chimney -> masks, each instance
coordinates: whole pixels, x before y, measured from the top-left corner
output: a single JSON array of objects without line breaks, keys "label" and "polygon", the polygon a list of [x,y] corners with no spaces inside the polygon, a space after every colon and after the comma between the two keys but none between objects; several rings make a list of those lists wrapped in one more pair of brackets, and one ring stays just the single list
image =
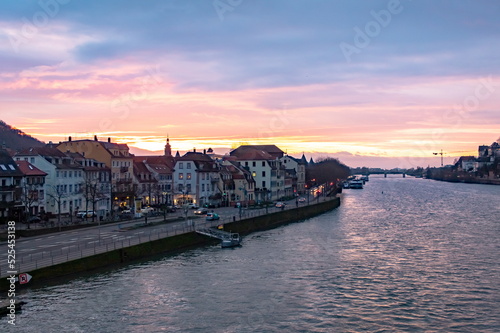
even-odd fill
[{"label": "chimney", "polygon": [[111,143],[111,139],[112,138],[108,137],[108,143]]},{"label": "chimney", "polygon": [[94,135],[94,141],[98,141],[97,135]]},{"label": "chimney", "polygon": [[203,152],[204,155],[206,155],[206,149],[204,149]]},{"label": "chimney", "polygon": [[197,153],[196,152],[196,148],[193,148],[193,152]]},{"label": "chimney", "polygon": [[70,142],[72,141],[72,137],[70,135],[68,138],[69,143]]}]

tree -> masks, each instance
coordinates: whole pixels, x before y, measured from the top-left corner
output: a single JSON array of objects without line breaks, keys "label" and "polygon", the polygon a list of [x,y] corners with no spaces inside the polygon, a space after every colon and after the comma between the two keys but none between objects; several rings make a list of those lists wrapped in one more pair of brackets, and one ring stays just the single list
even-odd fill
[{"label": "tree", "polygon": [[30,226],[31,208],[32,207],[33,207],[35,203],[39,202],[38,190],[38,186],[34,184],[29,184],[25,183],[22,188],[21,199],[22,204],[25,208],[25,215],[27,220],[28,228],[29,230]]},{"label": "tree", "polygon": [[65,190],[64,192],[64,188],[63,185],[52,185],[48,187],[50,191],[46,194],[51,198],[52,198],[57,205],[58,209],[58,222],[59,230],[61,230],[61,204],[63,200],[63,199],[67,197],[67,194]]},{"label": "tree", "polygon": [[[98,173],[85,172],[85,176],[84,181],[81,185],[81,191],[85,199],[86,203],[86,211],[88,211],[89,202],[92,207],[92,211],[95,213],[96,211],[96,204],[100,201],[108,198],[107,193],[110,191],[106,191],[104,184],[99,181]],[[95,220],[95,214],[92,215],[92,222],[96,221]],[[85,219],[87,216],[85,213]]]},{"label": "tree", "polygon": [[350,168],[338,161],[337,159],[328,157],[322,160],[317,161],[316,163],[307,167],[306,172],[306,178],[308,182],[309,187],[321,184],[327,184],[332,183],[336,184],[338,180],[342,179],[346,179],[350,174]]}]

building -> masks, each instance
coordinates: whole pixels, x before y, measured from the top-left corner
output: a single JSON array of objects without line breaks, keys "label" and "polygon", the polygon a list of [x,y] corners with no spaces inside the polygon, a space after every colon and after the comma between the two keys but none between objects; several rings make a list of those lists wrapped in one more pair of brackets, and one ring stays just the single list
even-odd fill
[{"label": "building", "polygon": [[173,175],[174,191],[173,190],[174,204],[181,205],[192,203],[200,206],[207,205],[221,205],[222,199],[222,192],[218,185],[220,180],[220,175],[218,166],[214,160],[206,154],[194,151],[189,152],[182,156],[175,159],[175,163]]},{"label": "building", "polygon": [[[252,176],[255,181],[255,200],[259,202],[266,201],[278,200],[285,196],[285,168],[279,159],[285,154],[274,145],[266,145],[264,146],[242,146],[230,152],[230,155],[245,168],[250,171]],[[259,149],[264,147],[265,150]]]},{"label": "building", "polygon": [[71,215],[76,211],[80,210],[85,201],[81,188],[84,181],[84,174],[83,167],[72,158],[49,144],[45,146],[25,149],[17,153],[13,158],[17,161],[26,161],[47,174],[45,178],[45,203],[44,205],[46,212],[58,215]]},{"label": "building", "polygon": [[153,174],[146,165],[145,160],[141,157],[134,157],[133,171],[134,171],[134,181],[135,196],[137,201],[140,201],[142,206],[157,205],[160,197],[162,195],[160,187],[158,185],[158,181],[153,175]]},{"label": "building", "polygon": [[24,175],[6,149],[0,149],[0,222],[4,223],[10,220],[20,221],[23,213],[22,196],[22,180]]},{"label": "building", "polygon": [[461,156],[455,164],[455,165],[459,171],[472,172],[476,172],[478,168],[478,165],[477,158],[473,156]]},{"label": "building", "polygon": [[221,179],[219,186],[222,192],[224,206],[234,206],[238,203],[244,206],[255,204],[255,181],[252,176],[251,172],[247,169],[241,166],[240,162],[226,158],[220,161]]},{"label": "building", "polygon": [[23,178],[21,184],[21,202],[23,206],[26,219],[32,216],[43,215],[45,212],[45,178],[48,174],[27,161],[21,160],[16,162],[17,166],[23,174]]},{"label": "building", "polygon": [[[92,158],[87,158],[79,153],[67,153],[67,155],[73,158],[78,164],[82,166],[84,174],[81,190],[83,196],[85,200],[79,210],[84,211],[94,211],[99,219],[109,217],[112,211],[112,194],[111,171],[105,164]],[[78,213],[77,209],[74,214]]]},{"label": "building", "polygon": [[286,171],[285,177],[291,183],[292,191],[291,189],[292,194],[305,194],[306,175],[307,159],[306,161],[304,154],[301,159],[298,159],[288,155],[284,155],[280,160],[284,166]]},{"label": "building", "polygon": [[[134,165],[140,162],[141,166],[139,167],[143,170],[142,174],[146,177],[146,171],[142,168],[146,168],[156,182],[153,184],[152,191],[148,191],[150,199],[146,200],[150,205],[159,205],[164,204],[169,205],[173,205],[173,172],[175,163],[175,159],[171,154],[171,147],[168,137],[167,140],[163,156],[138,156],[134,157]],[[138,173],[134,168],[134,174]]]},{"label": "building", "polygon": [[118,207],[134,207],[135,193],[133,183],[133,154],[130,154],[128,145],[124,144],[113,143],[109,137],[107,141],[99,141],[96,135],[93,140],[73,140],[69,136],[68,141],[62,142],[57,145],[57,149],[63,152],[70,152],[79,153],[86,158],[90,158],[103,163],[111,170],[112,195],[113,203],[113,209],[118,209]]}]

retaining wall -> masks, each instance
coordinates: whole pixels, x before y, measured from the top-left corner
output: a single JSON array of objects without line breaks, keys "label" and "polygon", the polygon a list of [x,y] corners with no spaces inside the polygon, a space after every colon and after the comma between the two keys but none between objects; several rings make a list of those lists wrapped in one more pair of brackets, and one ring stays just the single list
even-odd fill
[{"label": "retaining wall", "polygon": [[[42,284],[58,277],[83,272],[107,266],[125,263],[135,260],[163,253],[173,252],[202,245],[213,243],[214,240],[193,232],[183,234],[173,236],[99,254],[56,265],[35,270],[27,273],[33,276],[32,282],[25,286],[33,287]],[[298,208],[286,210],[230,223],[223,225],[226,231],[238,232],[243,235],[248,234],[252,232],[274,228],[278,226],[306,219],[323,213],[338,207],[341,199],[337,197],[331,200]],[[7,291],[9,286],[7,278],[0,280],[0,291]],[[17,285],[18,288],[25,287]]]}]

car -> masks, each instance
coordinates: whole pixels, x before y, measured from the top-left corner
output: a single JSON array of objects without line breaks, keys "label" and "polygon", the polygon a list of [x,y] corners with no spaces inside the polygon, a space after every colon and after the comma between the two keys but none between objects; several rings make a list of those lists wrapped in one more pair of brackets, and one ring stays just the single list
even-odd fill
[{"label": "car", "polygon": [[196,204],[192,203],[188,203],[187,206],[187,208],[192,209],[197,209],[199,208]]},{"label": "car", "polygon": [[206,221],[220,220],[220,216],[218,214],[214,213],[208,213],[206,217]]},{"label": "car", "polygon": [[30,223],[36,223],[41,221],[41,218],[37,216],[32,216],[28,218],[27,222]]},{"label": "car", "polygon": [[176,212],[177,208],[178,207],[169,205],[170,206],[167,206],[166,210],[169,214],[170,213]]},{"label": "car", "polygon": [[298,199],[298,202],[301,203],[305,203],[306,202],[306,198],[302,197]]},{"label": "car", "polygon": [[283,202],[277,202],[275,205],[276,208],[283,208],[287,205]]},{"label": "car", "polygon": [[76,214],[76,217],[84,219],[83,218],[95,217],[96,215],[97,214],[93,211],[81,211]]},{"label": "car", "polygon": [[208,210],[204,208],[200,208],[200,209],[194,211],[194,214],[197,215],[204,215],[208,213]]}]

